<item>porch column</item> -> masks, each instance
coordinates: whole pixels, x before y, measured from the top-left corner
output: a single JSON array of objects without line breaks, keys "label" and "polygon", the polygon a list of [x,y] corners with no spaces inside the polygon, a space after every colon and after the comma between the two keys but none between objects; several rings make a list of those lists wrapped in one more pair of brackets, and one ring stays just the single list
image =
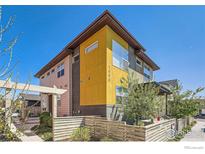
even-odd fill
[{"label": "porch column", "polygon": [[53,118],[56,118],[57,116],[57,94],[52,94],[52,110]]},{"label": "porch column", "polygon": [[11,89],[9,88],[6,89],[5,104],[5,119],[7,124],[10,125],[11,123],[11,118],[12,114],[11,107]]}]

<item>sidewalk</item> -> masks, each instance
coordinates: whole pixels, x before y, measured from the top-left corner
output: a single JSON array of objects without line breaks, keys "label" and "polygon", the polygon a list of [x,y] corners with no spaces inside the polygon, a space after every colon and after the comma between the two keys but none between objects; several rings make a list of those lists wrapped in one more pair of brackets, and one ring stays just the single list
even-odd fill
[{"label": "sidewalk", "polygon": [[197,123],[192,129],[190,133],[186,134],[184,138],[181,140],[182,142],[185,141],[205,141],[205,132],[202,131],[202,128],[205,128],[205,119],[196,119]]},{"label": "sidewalk", "polygon": [[[24,127],[25,131],[24,129],[23,133],[21,133],[19,138],[23,141],[21,142],[43,142],[43,140],[37,135],[33,132],[32,133],[31,129],[34,125],[38,124],[38,121],[36,119],[32,118],[30,118],[27,122]],[[14,132],[17,126],[18,129],[19,127],[20,129],[21,125],[20,121],[16,119],[15,122],[15,127],[13,124],[12,128]]]}]

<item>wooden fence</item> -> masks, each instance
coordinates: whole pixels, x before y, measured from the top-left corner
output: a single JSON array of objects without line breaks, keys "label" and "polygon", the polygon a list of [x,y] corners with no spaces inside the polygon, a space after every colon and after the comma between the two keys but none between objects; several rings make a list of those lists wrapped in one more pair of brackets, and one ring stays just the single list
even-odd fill
[{"label": "wooden fence", "polygon": [[58,117],[53,119],[53,141],[59,141],[68,140],[70,137],[73,131],[78,128],[82,126],[84,126],[84,122],[85,118],[84,117],[76,116],[71,116],[69,117]]},{"label": "wooden fence", "polygon": [[107,120],[106,118],[98,117],[85,117],[85,126],[91,129],[91,136],[92,136],[99,139],[105,137],[107,137],[106,136],[118,141],[145,141],[145,134],[144,127],[135,126],[131,125],[126,125],[125,123],[117,121]]},{"label": "wooden fence", "polygon": [[157,123],[146,126],[139,126],[127,125],[123,122],[107,120],[107,119],[102,117],[88,116],[80,117],[76,117],[55,118],[53,121],[53,140],[56,141],[68,140],[73,131],[81,126],[85,126],[89,128],[91,132],[91,136],[95,138],[100,139],[104,137],[109,137],[115,140],[120,141],[164,141],[168,140],[168,136],[170,131],[174,128],[172,125],[175,125],[176,119],[166,120]]},{"label": "wooden fence", "polygon": [[183,128],[187,127],[187,125],[190,125],[194,120],[194,118],[192,117],[184,117],[186,118],[181,118],[176,120],[177,130],[179,132],[181,132]]},{"label": "wooden fence", "polygon": [[173,136],[176,131],[176,119],[172,119],[168,120],[164,120],[160,122],[146,126],[145,127],[145,141],[166,141],[172,137],[173,137]]}]

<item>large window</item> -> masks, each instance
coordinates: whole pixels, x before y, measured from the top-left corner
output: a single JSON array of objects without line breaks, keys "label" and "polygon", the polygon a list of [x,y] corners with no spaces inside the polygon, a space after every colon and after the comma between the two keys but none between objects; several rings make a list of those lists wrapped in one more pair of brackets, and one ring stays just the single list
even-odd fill
[{"label": "large window", "polygon": [[64,75],[64,64],[62,64],[58,66],[57,69],[57,77],[59,78]]},{"label": "large window", "polygon": [[124,48],[118,43],[116,41],[112,40],[112,47],[113,61],[113,65],[119,68],[127,71],[128,69],[128,64],[129,66],[128,59],[128,51]]},{"label": "large window", "polygon": [[153,73],[151,69],[145,65],[144,67],[144,71],[145,81],[149,81],[153,79],[152,78],[153,74],[151,73]]},{"label": "large window", "polygon": [[116,86],[116,103],[118,103],[119,104],[123,97],[127,97],[128,93],[126,88],[118,86]]}]

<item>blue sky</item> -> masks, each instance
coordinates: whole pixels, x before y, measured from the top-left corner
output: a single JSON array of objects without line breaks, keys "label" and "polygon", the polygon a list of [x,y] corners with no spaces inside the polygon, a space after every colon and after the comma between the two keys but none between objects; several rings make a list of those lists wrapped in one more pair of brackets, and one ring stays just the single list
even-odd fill
[{"label": "blue sky", "polygon": [[31,82],[35,84],[39,82],[33,75],[63,49],[66,44],[68,43],[106,9],[110,11],[147,50],[147,54],[159,65],[161,69],[155,73],[155,79],[158,81],[173,79],[178,79],[182,82],[185,89],[194,89],[200,86],[205,86],[205,13],[205,6],[3,6],[3,20],[6,21],[10,15],[16,15],[16,20],[14,25],[10,31],[6,35],[6,37],[10,38],[22,32],[22,35],[14,49],[14,57],[13,62],[18,62],[15,71],[15,76],[18,76],[20,82],[25,82],[32,76]]}]

